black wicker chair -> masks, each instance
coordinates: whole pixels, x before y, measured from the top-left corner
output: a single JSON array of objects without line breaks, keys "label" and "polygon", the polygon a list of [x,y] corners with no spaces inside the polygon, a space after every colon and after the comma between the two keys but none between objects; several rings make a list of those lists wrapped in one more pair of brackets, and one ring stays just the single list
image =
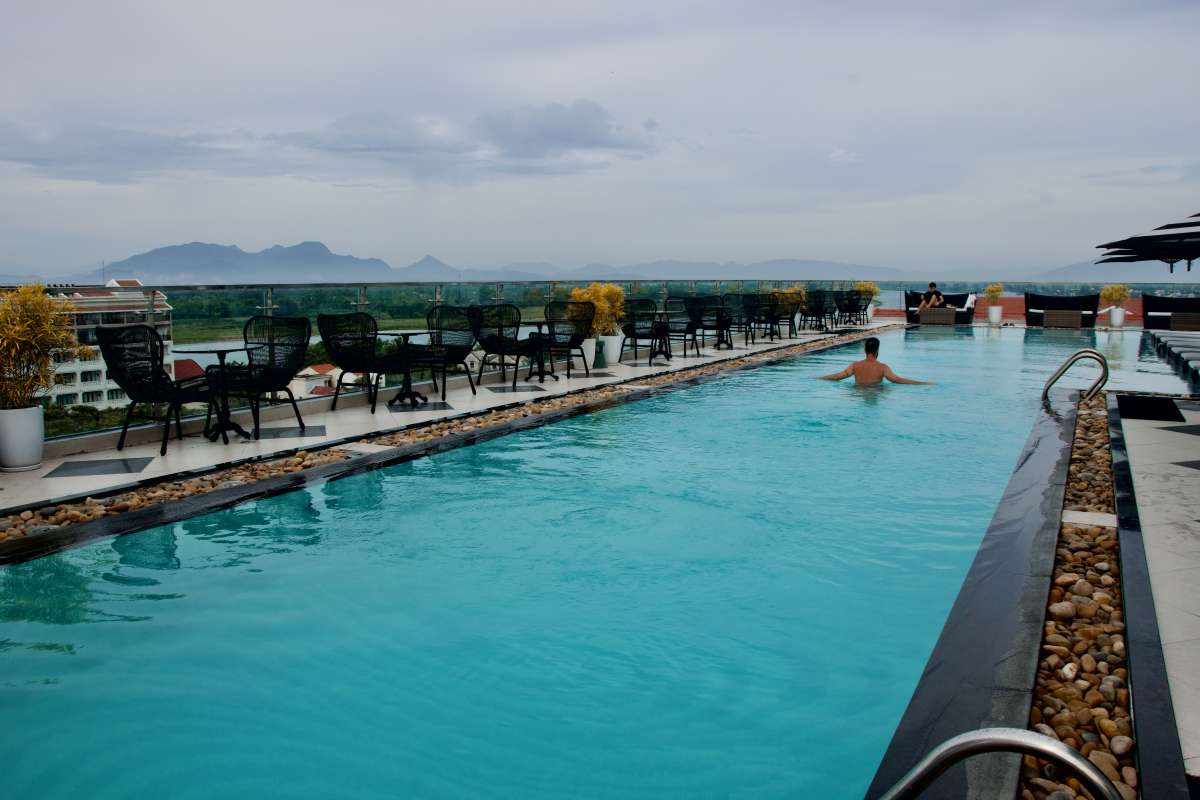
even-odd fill
[{"label": "black wicker chair", "polygon": [[208,367],[207,374],[209,383],[218,394],[223,388],[229,396],[244,397],[250,405],[253,422],[253,439],[260,438],[260,409],[263,395],[276,392],[285,392],[293,408],[299,428],[303,431],[305,426],[293,393],[288,384],[304,366],[304,359],[311,336],[311,322],[305,317],[280,317],[260,315],[251,318],[245,323],[243,334],[247,355],[248,365],[225,365],[224,370],[216,366]]},{"label": "black wicker chair", "polygon": [[789,338],[796,338],[797,334],[796,316],[800,309],[802,302],[799,295],[780,292],[772,294],[775,300],[774,307],[771,311],[773,328],[781,338],[783,334],[782,327],[786,322]]},{"label": "black wicker chair", "polygon": [[[743,294],[732,296],[740,298],[741,314],[741,323],[747,345],[756,342],[758,330],[763,327],[761,297],[757,294]],[[728,298],[725,305],[729,304]]]},{"label": "black wicker chair", "polygon": [[639,342],[648,342],[650,346],[650,354],[646,365],[651,364],[655,355],[664,355],[669,361],[671,357],[668,326],[661,318],[655,301],[651,299],[634,299],[625,302],[625,319],[622,325],[622,331],[624,338],[617,360],[619,364],[627,344],[632,346],[635,364],[638,357]]},{"label": "black wicker chair", "polygon": [[475,345],[476,339],[474,313],[472,308],[461,306],[440,305],[432,308],[426,317],[428,343],[408,343],[413,364],[430,367],[434,390],[438,390],[437,371],[441,371],[441,400],[446,400],[448,370],[452,366],[462,366],[473,394],[477,393],[471,371],[466,362]]},{"label": "black wicker chair", "polygon": [[501,371],[501,380],[506,382],[506,370],[510,365],[513,371],[512,386],[515,390],[519,369],[519,363],[522,356],[533,360],[541,355],[541,343],[537,340],[519,338],[521,323],[521,311],[516,305],[503,303],[472,307],[475,326],[475,335],[484,354],[480,360],[477,382],[482,382],[483,372],[488,360],[494,357]]},{"label": "black wicker chair", "polygon": [[685,307],[692,325],[693,333],[692,339],[694,344],[698,332],[701,346],[706,346],[706,335],[711,332],[715,334],[717,339],[715,349],[720,349],[723,344],[729,349],[733,348],[731,333],[732,320],[725,310],[721,297],[713,295],[685,298]]},{"label": "black wicker chair", "polygon": [[[404,385],[389,404],[409,399],[414,407],[426,399],[411,389],[412,354],[401,344],[384,352],[379,341],[379,336],[399,336],[403,341],[409,334],[380,334],[375,319],[362,311],[343,314],[318,314],[318,327],[323,343],[334,365],[341,369],[330,411],[335,410],[342,386],[356,386],[367,390],[371,413],[375,413],[381,380],[388,374],[401,374],[405,377]],[[360,375],[363,379],[353,382],[344,382],[348,374]]]},{"label": "black wicker chair", "polygon": [[122,451],[135,408],[139,405],[166,406],[166,410],[162,417],[152,414],[150,418],[164,423],[160,455],[165,455],[170,433],[171,422],[174,418],[178,438],[183,439],[180,417],[182,406],[187,403],[204,403],[208,405],[205,428],[211,419],[213,394],[204,376],[183,380],[174,380],[167,374],[164,364],[165,347],[162,338],[152,326],[140,324],[123,326],[97,326],[95,333],[109,375],[127,395],[130,401],[116,449]]},{"label": "black wicker chair", "polygon": [[[567,362],[567,377],[570,378],[573,361],[577,352],[583,363],[586,376],[590,376],[590,370],[582,346],[584,340],[590,337],[596,309],[591,301],[552,301],[545,306],[544,313],[546,329],[530,335],[531,345],[539,344],[550,358],[550,372],[554,374],[554,356],[565,353]],[[533,364],[531,360],[528,379],[532,374]]]},{"label": "black wicker chair", "polygon": [[831,298],[826,290],[816,289],[811,289],[807,293],[801,313],[801,326],[825,331],[829,326],[832,317],[836,312],[831,305]]},{"label": "black wicker chair", "polygon": [[699,346],[696,334],[697,329],[696,324],[688,310],[688,298],[677,296],[670,296],[664,301],[662,320],[669,345],[672,350],[675,342],[680,341],[683,345],[683,356],[688,357],[688,347],[689,341],[693,346],[697,355],[699,355]]}]

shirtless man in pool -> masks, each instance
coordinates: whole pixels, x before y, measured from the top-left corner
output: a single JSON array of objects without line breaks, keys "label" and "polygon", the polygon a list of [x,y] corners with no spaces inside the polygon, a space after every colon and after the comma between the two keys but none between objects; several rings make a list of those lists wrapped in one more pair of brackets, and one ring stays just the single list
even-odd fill
[{"label": "shirtless man in pool", "polygon": [[896,375],[887,364],[878,360],[878,354],[880,343],[876,337],[870,337],[864,341],[865,358],[850,365],[843,371],[820,377],[824,380],[839,381],[848,377],[853,376],[857,385],[880,385],[885,378],[893,383],[904,384],[928,384],[932,382],[909,379]]}]

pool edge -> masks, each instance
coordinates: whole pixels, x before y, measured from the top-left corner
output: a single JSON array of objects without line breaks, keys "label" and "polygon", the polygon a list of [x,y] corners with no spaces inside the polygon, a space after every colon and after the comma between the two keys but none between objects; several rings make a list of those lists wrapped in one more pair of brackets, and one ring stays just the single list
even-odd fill
[{"label": "pool edge", "polygon": [[[277,495],[463,447],[521,431],[698,385],[729,375],[852,344],[879,332],[901,332],[909,326],[899,325],[878,329],[855,331],[846,338],[817,345],[796,353],[783,353],[791,343],[757,353],[775,357],[750,360],[705,374],[696,374],[660,385],[637,388],[601,399],[508,422],[483,430],[447,434],[431,441],[395,447],[385,452],[358,455],[346,461],[221,489],[86,522],[38,535],[0,542],[0,567],[36,559],[102,539],[129,534]],[[441,419],[336,440],[316,449],[327,449],[392,433],[428,426]],[[609,385],[624,385],[674,373],[666,371],[633,376]],[[469,411],[446,418],[465,420],[488,413]],[[143,485],[154,485],[179,478],[175,475],[147,480]],[[598,387],[582,387],[549,400],[584,393]],[[737,356],[696,366],[703,367],[739,359]],[[525,405],[526,401],[517,401],[487,410]],[[196,474],[209,474],[208,468]],[[110,495],[107,491],[96,496]]]},{"label": "pool edge", "polygon": [[[1074,436],[1077,392],[1062,390],[1052,393],[1049,408],[1039,407],[1030,433],[916,687],[868,789],[866,798],[880,797],[936,745],[960,733],[994,725],[1026,729],[1035,678]],[[999,753],[977,757],[950,769],[923,793],[922,797],[943,799],[1016,797],[1021,759],[1019,755]]]},{"label": "pool edge", "polygon": [[1129,458],[1116,395],[1138,393],[1113,391],[1106,398],[1114,490],[1114,503],[1118,524],[1125,636],[1128,649],[1129,679],[1140,792],[1144,797],[1188,799],[1190,795],[1166,667]]}]

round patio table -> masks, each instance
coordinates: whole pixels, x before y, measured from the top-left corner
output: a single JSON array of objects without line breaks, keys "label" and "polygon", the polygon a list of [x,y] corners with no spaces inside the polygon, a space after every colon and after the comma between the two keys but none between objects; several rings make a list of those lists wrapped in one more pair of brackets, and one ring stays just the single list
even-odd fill
[{"label": "round patio table", "polygon": [[216,355],[218,362],[218,370],[222,376],[218,396],[216,422],[204,431],[204,436],[214,443],[219,436],[225,445],[229,443],[228,432],[232,431],[245,438],[250,439],[252,435],[231,419],[228,390],[229,382],[226,378],[226,359],[229,353],[246,352],[248,348],[244,345],[235,346],[186,349],[173,349],[173,354],[205,354]]}]

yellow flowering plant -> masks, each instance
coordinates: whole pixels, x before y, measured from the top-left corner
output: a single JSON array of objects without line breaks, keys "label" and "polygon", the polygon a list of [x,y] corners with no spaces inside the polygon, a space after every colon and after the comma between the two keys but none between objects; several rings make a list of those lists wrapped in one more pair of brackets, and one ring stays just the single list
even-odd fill
[{"label": "yellow flowering plant", "polygon": [[618,284],[594,282],[589,287],[576,287],[571,290],[571,301],[590,301],[595,307],[595,314],[592,324],[591,336],[609,336],[618,333],[620,321],[624,315],[624,290]]},{"label": "yellow flowering plant", "polygon": [[1002,296],[1004,289],[1003,283],[998,282],[993,282],[985,287],[983,293],[990,303],[995,303]]},{"label": "yellow flowering plant", "polygon": [[860,280],[856,282],[854,287],[856,291],[869,296],[868,301],[872,300],[880,294],[881,290],[875,282],[868,280]]},{"label": "yellow flowering plant", "polygon": [[1130,298],[1130,291],[1128,286],[1124,284],[1111,284],[1103,287],[1100,293],[1101,303],[1106,306],[1119,306]]},{"label": "yellow flowering plant", "polygon": [[54,354],[66,360],[91,358],[93,350],[78,342],[72,329],[71,307],[63,301],[48,296],[43,285],[29,285],[0,293],[0,409],[21,409],[36,405],[40,395],[49,392],[54,382]]}]

